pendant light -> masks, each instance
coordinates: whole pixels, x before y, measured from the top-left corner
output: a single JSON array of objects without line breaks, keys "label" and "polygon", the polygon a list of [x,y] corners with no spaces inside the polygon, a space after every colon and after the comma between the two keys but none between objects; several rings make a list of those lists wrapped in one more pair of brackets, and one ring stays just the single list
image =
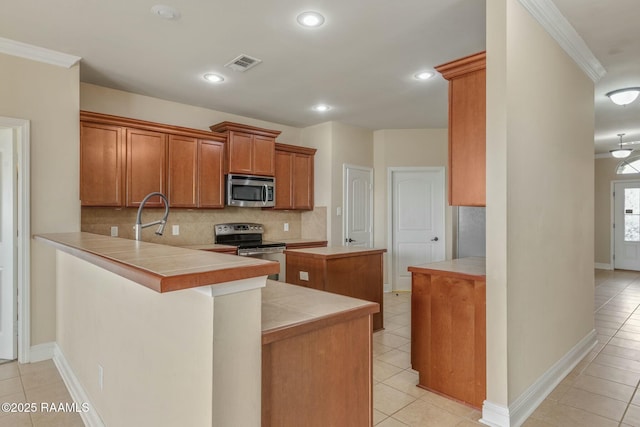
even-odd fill
[{"label": "pendant light", "polygon": [[625,134],[626,133],[622,133],[617,135],[620,137],[619,148],[612,150],[610,150],[611,155],[616,158],[625,158],[629,156],[633,150],[630,148],[622,148],[622,138]]}]

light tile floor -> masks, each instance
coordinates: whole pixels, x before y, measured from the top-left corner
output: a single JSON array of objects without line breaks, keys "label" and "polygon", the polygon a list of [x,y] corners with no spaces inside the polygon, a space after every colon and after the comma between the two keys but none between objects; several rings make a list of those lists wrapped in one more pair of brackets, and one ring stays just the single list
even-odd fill
[{"label": "light tile floor", "polygon": [[41,402],[47,403],[50,408],[52,404],[69,403],[73,402],[53,361],[50,360],[31,364],[19,364],[15,361],[0,365],[0,403],[16,404],[13,409],[18,409],[18,404],[35,403],[38,410],[34,412],[6,412],[4,408],[0,412],[0,427],[46,427],[83,427],[84,423],[79,415],[74,412],[42,412]]},{"label": "light tile floor", "polygon": [[[640,380],[640,274],[636,272],[595,270],[595,325],[598,336],[598,344],[555,389],[522,426],[526,427],[640,427],[640,394],[638,387]],[[374,333],[374,424],[381,427],[408,426],[466,427],[480,426],[481,412],[416,387],[418,374],[410,368],[410,293],[390,293],[384,295],[385,330]]]}]

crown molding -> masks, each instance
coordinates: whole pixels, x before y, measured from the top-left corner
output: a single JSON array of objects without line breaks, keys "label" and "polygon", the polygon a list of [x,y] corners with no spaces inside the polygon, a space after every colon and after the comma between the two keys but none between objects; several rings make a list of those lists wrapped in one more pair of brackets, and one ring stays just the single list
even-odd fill
[{"label": "crown molding", "polygon": [[558,43],[563,49],[576,63],[591,80],[595,83],[599,81],[606,73],[605,69],[586,44],[582,38],[559,10],[552,0],[518,0],[522,5]]},{"label": "crown molding", "polygon": [[4,53],[10,55],[45,63],[66,68],[70,68],[76,64],[81,60],[81,57],[75,56],[36,46],[0,37],[0,53]]}]

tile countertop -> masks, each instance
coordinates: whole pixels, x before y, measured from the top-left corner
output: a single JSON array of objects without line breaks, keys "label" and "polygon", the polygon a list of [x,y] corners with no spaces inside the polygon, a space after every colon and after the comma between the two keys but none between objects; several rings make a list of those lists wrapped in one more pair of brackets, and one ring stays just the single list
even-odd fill
[{"label": "tile countertop", "polygon": [[458,277],[468,279],[475,279],[486,280],[486,262],[484,257],[468,257],[438,262],[430,263],[414,266],[409,266],[408,270],[413,273],[432,274],[441,274],[445,273],[450,276]]},{"label": "tile countertop", "polygon": [[303,249],[286,249],[285,254],[289,253],[312,258],[319,258],[326,259],[341,258],[365,255],[381,254],[387,251],[386,249],[380,248],[372,248],[349,246],[331,246],[329,247],[319,247]]},{"label": "tile countertop", "polygon": [[187,249],[171,246],[93,234],[84,232],[60,233],[35,235],[34,239],[44,242],[86,261],[159,292],[165,292],[216,284],[278,273],[279,269],[278,263],[254,258]]},{"label": "tile countertop", "polygon": [[276,281],[267,280],[266,288],[262,288],[262,345],[280,340],[355,318],[379,312],[379,305],[376,303]]}]

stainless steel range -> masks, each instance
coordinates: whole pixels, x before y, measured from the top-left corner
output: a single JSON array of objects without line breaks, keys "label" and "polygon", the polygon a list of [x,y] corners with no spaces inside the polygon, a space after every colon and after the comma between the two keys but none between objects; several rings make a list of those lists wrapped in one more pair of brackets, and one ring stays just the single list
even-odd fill
[{"label": "stainless steel range", "polygon": [[270,275],[269,278],[273,280],[285,281],[285,257],[283,252],[286,247],[285,243],[266,241],[262,239],[264,232],[264,228],[262,224],[252,223],[227,223],[214,225],[214,235],[215,243],[236,246],[238,249],[237,254],[241,256],[247,256],[280,262],[280,273],[276,275]]}]

